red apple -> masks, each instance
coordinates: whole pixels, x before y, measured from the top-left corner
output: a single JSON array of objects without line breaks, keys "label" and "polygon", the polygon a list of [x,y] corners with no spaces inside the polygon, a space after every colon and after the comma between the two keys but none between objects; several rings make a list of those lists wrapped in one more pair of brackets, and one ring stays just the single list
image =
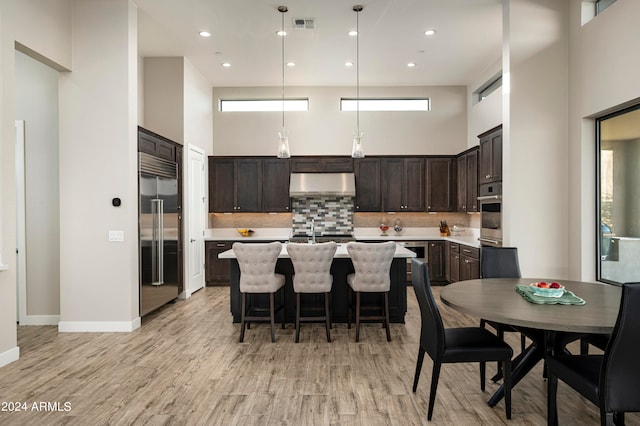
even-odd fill
[{"label": "red apple", "polygon": [[553,282],[550,284],[550,288],[557,289],[561,288],[561,285],[557,282]]},{"label": "red apple", "polygon": [[545,282],[539,282],[537,286],[540,288],[549,288],[549,284]]}]

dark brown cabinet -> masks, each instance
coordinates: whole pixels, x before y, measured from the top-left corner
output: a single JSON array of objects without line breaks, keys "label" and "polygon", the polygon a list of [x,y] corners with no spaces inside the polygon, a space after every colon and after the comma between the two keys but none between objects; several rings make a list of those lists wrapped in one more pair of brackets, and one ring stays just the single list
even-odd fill
[{"label": "dark brown cabinet", "polygon": [[453,211],[455,206],[454,195],[454,158],[428,158],[425,160],[426,178],[426,211],[435,212],[446,212]]},{"label": "dark brown cabinet", "polygon": [[459,212],[478,212],[478,203],[477,199],[478,193],[478,148],[475,148],[461,155],[457,159],[457,206],[456,210]]},{"label": "dark brown cabinet", "polygon": [[350,157],[329,157],[314,156],[310,157],[297,157],[291,158],[291,173],[313,173],[322,172],[345,173],[352,173],[354,170],[353,159]]},{"label": "dark brown cabinet", "polygon": [[400,212],[413,212],[425,210],[425,183],[424,162],[424,158],[384,158],[381,163],[382,179],[382,208],[385,211]]},{"label": "dark brown cabinet", "polygon": [[262,212],[262,160],[253,158],[239,159],[216,157],[209,157],[209,192],[210,212]]},{"label": "dark brown cabinet", "polygon": [[447,270],[447,281],[451,283],[459,281],[475,279],[480,278],[480,249],[466,245],[450,242],[447,252],[448,261]]},{"label": "dark brown cabinet", "polygon": [[501,125],[478,136],[479,140],[479,155],[480,159],[479,168],[479,184],[494,182],[502,180],[502,127]]},{"label": "dark brown cabinet", "polygon": [[205,278],[207,286],[219,286],[223,285],[228,286],[230,281],[230,259],[218,259],[218,255],[232,247],[232,242],[212,241],[207,241],[205,244],[205,253],[206,257],[205,262]]},{"label": "dark brown cabinet", "polygon": [[273,158],[273,159],[263,159],[263,180],[262,184],[263,192],[263,201],[262,206],[264,212],[290,212],[290,198],[289,194],[290,178],[290,165],[289,161],[281,159]]},{"label": "dark brown cabinet", "polygon": [[446,266],[445,245],[445,241],[428,241],[428,255],[429,277],[432,282],[444,282],[446,279]]},{"label": "dark brown cabinet", "polygon": [[138,126],[138,148],[139,152],[143,152],[170,161],[177,161],[176,152],[177,148],[182,149],[174,142],[148,130]]},{"label": "dark brown cabinet", "polygon": [[382,212],[381,184],[380,165],[380,159],[375,158],[354,159],[354,163],[356,186],[355,209],[358,212]]},{"label": "dark brown cabinet", "polygon": [[463,245],[460,245],[460,256],[459,279],[464,280],[476,279],[480,278],[480,249]]}]

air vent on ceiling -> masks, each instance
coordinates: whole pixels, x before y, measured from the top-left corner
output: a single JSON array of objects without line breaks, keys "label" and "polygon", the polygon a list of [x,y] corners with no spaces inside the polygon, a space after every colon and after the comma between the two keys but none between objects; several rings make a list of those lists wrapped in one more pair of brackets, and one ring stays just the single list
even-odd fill
[{"label": "air vent on ceiling", "polygon": [[294,29],[299,30],[311,30],[315,29],[316,25],[316,22],[314,18],[294,18],[293,21],[293,25]]}]

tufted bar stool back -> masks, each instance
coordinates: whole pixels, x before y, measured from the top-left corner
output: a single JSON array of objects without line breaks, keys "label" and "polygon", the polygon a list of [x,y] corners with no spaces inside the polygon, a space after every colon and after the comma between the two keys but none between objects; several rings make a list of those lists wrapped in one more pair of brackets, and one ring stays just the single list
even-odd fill
[{"label": "tufted bar stool back", "polygon": [[[291,243],[287,244],[287,251],[294,267],[293,285],[296,296],[296,332],[295,343],[299,342],[300,322],[325,321],[327,341],[331,342],[330,331],[330,321],[329,302],[333,279],[330,270],[337,247],[335,241],[326,243],[313,244]],[[317,293],[324,294],[324,316],[301,316],[301,293]]]},{"label": "tufted bar stool back", "polygon": [[[391,340],[389,326],[388,293],[390,289],[390,269],[396,249],[396,242],[374,243],[366,243],[352,242],[347,244],[347,250],[354,266],[355,273],[347,275],[347,281],[356,296],[356,342],[359,341],[360,319],[375,320],[382,320],[387,333],[387,341]],[[384,293],[384,305],[382,309],[382,315],[361,316],[360,292],[375,293]],[[349,328],[351,323],[351,313],[349,313]],[[351,302],[349,306],[351,311]]]},{"label": "tufted bar stool back", "polygon": [[[285,285],[285,275],[274,273],[277,260],[283,246],[280,242],[264,243],[243,243],[235,242],[232,248],[237,259],[240,271],[240,290],[242,297],[241,327],[240,342],[244,339],[245,326],[253,321],[263,321],[267,320],[271,322],[271,332],[272,342],[275,342],[275,312],[283,309],[284,302],[276,309],[275,304],[275,293]],[[263,293],[269,294],[269,316],[250,314],[250,306],[247,302],[247,295]],[[282,325],[284,329],[284,311],[282,317]]]}]

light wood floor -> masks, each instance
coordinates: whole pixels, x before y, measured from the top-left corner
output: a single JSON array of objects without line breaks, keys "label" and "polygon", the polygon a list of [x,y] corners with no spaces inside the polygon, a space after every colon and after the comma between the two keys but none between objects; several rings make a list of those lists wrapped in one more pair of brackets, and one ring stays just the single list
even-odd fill
[{"label": "light wood floor", "polygon": [[[270,343],[269,326],[260,324],[248,330],[243,344],[238,343],[239,326],[231,323],[228,305],[228,288],[205,288],[186,301],[178,301],[145,318],[141,328],[131,333],[58,333],[56,327],[18,327],[21,360],[0,369],[0,402],[26,402],[30,410],[34,401],[70,403],[70,412],[0,412],[0,425],[71,424],[78,425],[123,424],[229,425],[278,424],[303,425],[425,425],[431,364],[427,356],[417,393],[413,394],[411,389],[419,338],[419,312],[412,289],[408,288],[409,308],[405,324],[392,324],[392,342],[387,343],[381,325],[363,325],[360,343],[354,343],[354,331],[341,324],[334,325],[332,343],[326,343],[322,324],[303,324],[300,343],[295,344],[293,326],[277,330],[277,344]],[[513,390],[513,420],[505,421],[503,402],[492,409],[485,403],[497,386],[489,381],[485,393],[480,391],[477,364],[448,364],[443,366],[432,424],[445,425],[546,425],[546,386],[540,365]],[[565,425],[595,425],[599,423],[597,410],[561,382],[559,390],[560,422]],[[478,321],[442,306],[446,326],[475,325]],[[507,340],[515,348],[519,347],[519,337],[510,333]],[[640,416],[627,414],[627,424],[640,424]],[[495,371],[493,363],[488,369],[488,375]]]}]

